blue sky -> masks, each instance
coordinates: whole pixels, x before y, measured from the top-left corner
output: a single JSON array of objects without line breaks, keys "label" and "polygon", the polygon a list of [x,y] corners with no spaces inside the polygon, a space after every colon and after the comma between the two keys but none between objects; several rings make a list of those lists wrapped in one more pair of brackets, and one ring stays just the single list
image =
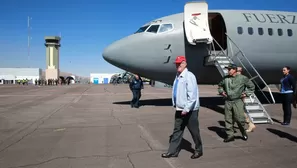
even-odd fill
[{"label": "blue sky", "polygon": [[[102,52],[105,47],[114,41],[124,37],[133,33],[143,24],[157,18],[175,13],[183,12],[183,7],[186,0],[92,0],[51,0],[47,1],[41,0],[12,0],[6,1],[2,0],[0,7],[0,67],[36,67],[45,69],[45,53],[44,38],[45,36],[62,34],[60,54],[60,70],[64,72],[70,72],[79,75],[88,76],[92,73],[120,72],[121,70],[105,62],[102,56]],[[297,0],[230,0],[226,1],[220,0],[208,0],[209,9],[257,9],[274,10],[297,11]],[[31,23],[32,33],[30,59],[28,62],[28,53],[27,40],[28,36],[27,21],[28,16],[32,17]]]}]

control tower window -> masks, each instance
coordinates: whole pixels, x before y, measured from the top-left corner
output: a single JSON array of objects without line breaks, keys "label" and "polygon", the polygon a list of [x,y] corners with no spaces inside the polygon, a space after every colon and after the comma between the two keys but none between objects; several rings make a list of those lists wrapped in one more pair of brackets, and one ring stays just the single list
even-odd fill
[{"label": "control tower window", "polygon": [[165,32],[173,29],[173,25],[171,24],[162,24],[160,28],[158,33]]},{"label": "control tower window", "polygon": [[136,33],[140,33],[145,32],[145,30],[150,26],[148,25],[146,26],[144,26],[138,29],[135,33],[136,35]]},{"label": "control tower window", "polygon": [[151,25],[151,27],[149,27],[149,29],[145,32],[157,33],[160,26],[158,25]]}]

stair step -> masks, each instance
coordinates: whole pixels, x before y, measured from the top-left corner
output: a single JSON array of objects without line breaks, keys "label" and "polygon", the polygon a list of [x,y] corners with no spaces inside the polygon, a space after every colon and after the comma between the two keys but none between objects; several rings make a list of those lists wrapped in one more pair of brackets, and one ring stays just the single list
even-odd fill
[{"label": "stair step", "polygon": [[217,60],[219,64],[230,64],[230,61],[228,60]]},{"label": "stair step", "polygon": [[268,118],[264,112],[260,112],[262,113],[251,113],[247,114],[252,118],[254,119],[257,118],[261,118],[265,117]]},{"label": "stair step", "polygon": [[246,110],[250,113],[261,113],[259,112],[263,113],[264,112],[263,109],[248,109],[250,110]]},{"label": "stair step", "polygon": [[248,104],[249,103],[257,103],[256,99],[252,98],[251,99],[249,98],[245,98],[244,101],[244,103]]},{"label": "stair step", "polygon": [[257,118],[254,118],[252,119],[254,124],[265,123],[271,123],[271,122],[268,117],[261,117]]},{"label": "stair step", "polygon": [[248,111],[255,110],[262,110],[262,107],[258,104],[248,104],[250,105],[245,105],[245,106]]},{"label": "stair step", "polygon": [[229,61],[228,57],[222,56],[218,56],[214,58],[216,58],[216,60],[228,60]]},{"label": "stair step", "polygon": [[261,105],[257,102],[256,101],[252,102],[244,102],[245,106],[250,106]]}]

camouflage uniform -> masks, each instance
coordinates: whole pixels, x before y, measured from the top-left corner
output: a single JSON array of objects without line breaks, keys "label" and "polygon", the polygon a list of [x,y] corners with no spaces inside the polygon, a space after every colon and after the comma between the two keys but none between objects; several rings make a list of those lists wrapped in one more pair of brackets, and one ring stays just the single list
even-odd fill
[{"label": "camouflage uniform", "polygon": [[249,96],[254,92],[255,88],[255,87],[252,81],[250,80],[245,76],[240,74],[236,74],[235,76],[231,76],[229,75],[225,76],[221,82],[217,85],[219,86],[218,91],[221,95],[224,91],[226,93],[227,97],[225,97],[225,123],[226,133],[228,137],[229,138],[230,138],[234,137],[233,120],[238,123],[237,124],[243,136],[246,136],[245,128],[244,103],[242,99],[242,94],[244,93],[248,96]]}]

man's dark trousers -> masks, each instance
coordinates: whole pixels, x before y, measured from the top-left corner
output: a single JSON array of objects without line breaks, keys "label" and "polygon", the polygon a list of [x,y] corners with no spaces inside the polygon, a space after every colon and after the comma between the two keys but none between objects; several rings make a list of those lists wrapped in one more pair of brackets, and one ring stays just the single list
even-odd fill
[{"label": "man's dark trousers", "polygon": [[140,94],[140,90],[136,89],[132,89],[133,98],[132,98],[131,102],[131,106],[134,107],[139,107],[139,102]]},{"label": "man's dark trousers", "polygon": [[175,121],[173,133],[171,136],[170,141],[170,145],[168,151],[168,153],[173,154],[178,154],[180,150],[180,147],[183,137],[184,130],[186,125],[192,136],[193,140],[195,144],[195,151],[200,152],[198,153],[203,153],[201,137],[200,136],[199,124],[198,119],[198,110],[193,110],[195,111],[191,111],[185,115],[181,115],[181,112],[183,111],[176,111],[175,116]]}]

